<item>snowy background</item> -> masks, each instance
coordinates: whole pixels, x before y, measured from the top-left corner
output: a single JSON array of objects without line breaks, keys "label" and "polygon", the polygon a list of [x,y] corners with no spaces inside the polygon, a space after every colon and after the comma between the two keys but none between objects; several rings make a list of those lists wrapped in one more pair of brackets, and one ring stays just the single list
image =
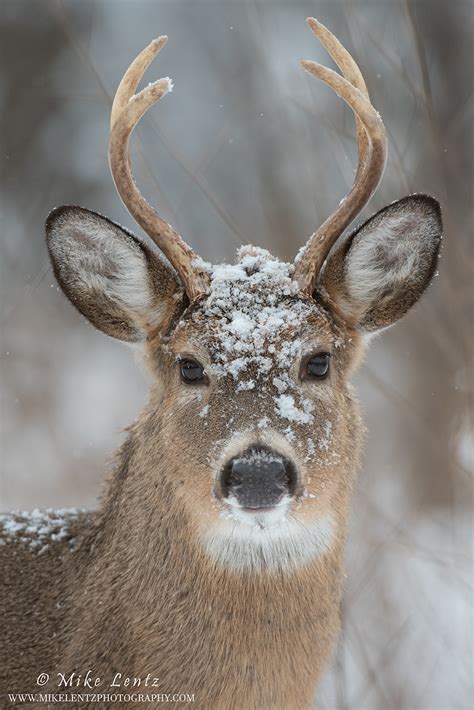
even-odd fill
[{"label": "snowy background", "polygon": [[114,190],[107,163],[108,120],[112,94],[127,64],[153,37],[166,32],[171,39],[146,77],[172,76],[176,90],[145,117],[133,141],[133,166],[141,188],[206,260],[230,261],[238,244],[254,242],[288,260],[348,190],[352,179],[356,152],[352,113],[325,87],[299,69],[300,57],[333,64],[304,23],[310,13],[329,26],[355,56],[366,77],[373,102],[385,119],[391,150],[384,180],[366,215],[410,191],[427,191],[443,203],[446,235],[439,276],[418,308],[374,343],[357,381],[369,431],[364,464],[355,492],[348,549],[342,638],[319,694],[320,710],[458,709],[471,707],[473,656],[472,582],[472,435],[469,429],[469,361],[472,337],[469,296],[472,142],[469,123],[472,100],[472,56],[473,2],[458,0],[328,0],[324,1],[202,0],[2,0],[0,5],[1,235],[1,436],[0,509],[95,505],[108,458],[121,439],[121,429],[140,413],[147,385],[127,348],[92,330],[59,293],[50,269],[43,236],[43,222],[51,207],[69,202],[89,206],[134,229]]}]

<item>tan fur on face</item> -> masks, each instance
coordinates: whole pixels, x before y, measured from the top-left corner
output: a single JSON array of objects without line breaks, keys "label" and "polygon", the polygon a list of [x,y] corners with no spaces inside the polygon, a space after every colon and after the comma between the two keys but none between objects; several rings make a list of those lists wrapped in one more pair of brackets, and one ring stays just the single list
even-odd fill
[{"label": "tan fur on face", "polygon": [[[346,370],[357,355],[358,348],[352,338],[345,340],[343,332],[330,323],[324,311],[315,307],[314,314],[308,318],[304,331],[297,333],[301,341],[301,350],[296,350],[289,368],[287,391],[298,407],[303,402],[310,417],[308,421],[293,421],[283,416],[278,405],[281,394],[278,384],[281,374],[273,352],[264,355],[273,363],[263,375],[255,369],[248,374],[256,381],[256,390],[239,390],[232,375],[223,375],[212,370],[218,323],[207,320],[204,324],[198,309],[191,320],[186,320],[156,353],[148,352],[148,362],[155,358],[157,371],[161,368],[161,378],[169,383],[166,406],[178,415],[162,423],[165,438],[179,448],[182,464],[190,473],[189,485],[181,494],[187,496],[186,505],[199,522],[206,514],[206,524],[213,520],[220,526],[222,514],[229,511],[219,498],[218,477],[226,461],[253,445],[269,446],[286,456],[295,463],[298,471],[298,495],[291,505],[291,516],[300,521],[312,508],[316,517],[322,513],[321,504],[331,494],[336,498],[346,494],[357,454],[352,442],[359,436],[357,415],[349,389],[345,383]],[[330,379],[323,382],[301,382],[300,367],[306,354],[320,349],[332,351]],[[180,381],[178,362],[181,352],[196,359],[210,372],[208,385],[187,386]],[[340,417],[342,407],[352,416]],[[286,329],[281,337],[290,337]],[[195,440],[201,443],[196,451]],[[347,471],[341,479],[340,470]]]}]

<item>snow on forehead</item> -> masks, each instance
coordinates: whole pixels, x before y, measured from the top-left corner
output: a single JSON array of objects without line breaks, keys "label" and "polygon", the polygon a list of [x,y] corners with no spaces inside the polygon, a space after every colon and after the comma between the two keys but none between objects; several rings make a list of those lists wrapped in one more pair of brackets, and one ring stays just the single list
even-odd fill
[{"label": "snow on forehead", "polygon": [[[245,315],[250,320],[258,319],[261,309],[265,307],[265,318],[261,317],[259,322],[270,318],[284,318],[288,310],[281,305],[282,300],[296,297],[299,291],[296,283],[291,279],[292,265],[278,261],[265,250],[254,248],[250,249],[245,247],[238,251],[238,262],[233,265],[224,264],[211,267],[211,291],[206,303],[206,314],[241,319]],[[284,325],[279,319],[277,325]]]},{"label": "snow on forehead", "polygon": [[[216,266],[206,265],[211,277],[211,290],[195,317],[205,316],[211,328],[211,336],[214,341],[213,356],[218,367],[217,374],[231,374],[237,379],[250,364],[260,374],[267,374],[272,367],[287,369],[298,352],[301,344],[295,336],[302,328],[310,315],[319,311],[316,305],[301,299],[298,286],[292,279],[293,265],[276,260],[268,251],[255,247],[242,247],[237,254],[238,260],[235,265],[225,264]],[[242,382],[242,389],[249,389],[252,381]]]}]

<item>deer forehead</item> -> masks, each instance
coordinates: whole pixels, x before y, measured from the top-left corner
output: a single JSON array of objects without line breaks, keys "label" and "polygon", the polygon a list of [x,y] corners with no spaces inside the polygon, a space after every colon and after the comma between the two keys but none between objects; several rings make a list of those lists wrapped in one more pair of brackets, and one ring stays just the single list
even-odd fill
[{"label": "deer forehead", "polygon": [[244,247],[239,250],[236,264],[216,266],[205,264],[210,277],[210,290],[208,295],[178,326],[175,333],[175,344],[182,347],[197,345],[205,348],[210,372],[216,377],[230,375],[240,382],[240,387],[250,389],[252,380],[243,380],[244,376],[262,377],[272,370],[287,372],[302,353],[319,347],[330,348],[334,338],[329,317],[322,307],[313,301],[302,297],[301,292],[292,277],[293,265],[280,261],[263,249],[252,247]]}]

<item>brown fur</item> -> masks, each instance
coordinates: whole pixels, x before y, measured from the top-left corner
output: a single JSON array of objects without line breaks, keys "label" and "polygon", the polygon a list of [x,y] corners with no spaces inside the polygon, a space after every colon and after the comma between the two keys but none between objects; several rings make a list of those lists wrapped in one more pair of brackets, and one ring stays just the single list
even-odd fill
[{"label": "brown fur", "polygon": [[[376,313],[380,300],[348,303],[345,259],[356,237],[330,257],[314,299],[295,297],[287,303],[311,309],[304,324],[284,326],[276,350],[298,337],[310,348],[332,352],[329,380],[316,383],[299,378],[300,361],[296,358],[288,369],[295,397],[311,403],[314,415],[310,423],[293,422],[290,438],[274,405],[276,360],[252,391],[239,391],[233,376],[209,377],[208,385],[186,386],[180,379],[178,357],[186,352],[211,371],[219,352],[220,319],[207,315],[203,301],[184,312],[187,304],[169,267],[146,249],[146,270],[134,269],[151,295],[147,305],[131,309],[130,290],[117,294],[116,285],[120,268],[100,253],[84,262],[75,248],[101,227],[103,217],[73,207],[48,221],[49,245],[57,276],[73,303],[101,329],[117,337],[142,342],[144,360],[155,379],[148,404],[119,453],[98,513],[82,514],[68,534],[76,541],[72,551],[69,541],[53,542],[41,556],[20,540],[8,537],[0,547],[4,588],[1,612],[6,628],[0,662],[1,693],[38,690],[35,679],[41,671],[51,673],[51,692],[57,689],[58,673],[91,673],[101,678],[99,692],[111,692],[109,685],[116,672],[134,678],[159,677],[159,693],[194,693],[195,707],[220,710],[299,710],[309,707],[338,630],[343,551],[350,494],[359,459],[363,430],[349,381],[363,354],[363,332],[369,313]],[[330,514],[334,525],[328,546],[319,554],[296,566],[256,569],[234,569],[213,558],[202,544],[203,535],[220,524],[225,505],[220,497],[216,478],[233,431],[246,433],[246,441],[288,448],[299,469],[299,492],[291,504],[290,518],[303,530]],[[431,250],[421,253],[419,273],[412,275],[410,303],[421,295],[432,272],[440,236],[433,233]],[[394,271],[391,306],[386,299],[375,323],[388,325],[406,309],[397,292],[397,275]],[[124,235],[135,264],[140,265],[141,242]],[[120,238],[120,228],[107,221],[104,228],[111,238]],[[105,299],[94,301],[97,284],[103,284]],[[372,252],[378,269],[381,253],[376,247]],[[104,251],[109,241],[99,240],[96,249]],[[70,248],[57,246],[62,234]],[[325,443],[328,427],[332,434],[332,444]],[[92,282],[84,268],[95,268]],[[309,439],[313,442],[313,454],[308,457]],[[371,230],[359,231],[366,241]]]},{"label": "brown fur", "polygon": [[[1,667],[6,670],[8,660],[16,659],[2,682],[2,689],[24,691],[35,688],[34,680],[41,669],[49,672],[57,683],[55,672],[69,673],[74,669],[92,670],[107,687],[117,670],[125,675],[145,677],[148,672],[159,677],[162,692],[194,692],[198,708],[302,708],[311,706],[314,687],[324,665],[338,629],[338,612],[341,584],[341,567],[347,492],[338,505],[341,527],[336,545],[325,558],[291,574],[241,574],[217,568],[196,545],[193,525],[179,501],[182,484],[165,447],[155,438],[161,417],[156,412],[157,401],[152,402],[142,418],[133,428],[118,457],[120,462],[111,482],[100,513],[89,518],[81,546],[77,551],[60,550],[40,556],[18,549],[16,541],[0,548],[0,553],[14,552],[15,579],[7,579],[5,622],[10,630]],[[18,599],[18,586],[25,593]]]},{"label": "brown fur", "polygon": [[[326,505],[337,513],[338,530],[333,547],[324,557],[294,572],[240,573],[223,569],[205,555],[196,540],[196,522],[189,506],[212,498],[209,477],[200,476],[201,450],[195,451],[195,441],[205,436],[209,443],[222,434],[222,423],[217,419],[193,434],[188,450],[183,448],[183,460],[194,457],[197,474],[192,480],[177,468],[173,443],[183,425],[183,416],[166,417],[180,391],[177,383],[168,391],[156,385],[147,409],[131,430],[119,457],[99,514],[89,516],[78,551],[54,549],[39,557],[12,542],[0,548],[0,554],[14,553],[14,579],[7,580],[8,657],[0,659],[5,672],[12,658],[16,660],[2,681],[2,689],[23,691],[36,688],[34,680],[41,670],[49,671],[57,684],[56,672],[70,673],[73,669],[90,669],[102,678],[106,688],[115,672],[144,678],[148,672],[160,678],[160,692],[194,692],[198,708],[310,708],[315,685],[326,662],[338,627],[342,556],[348,498],[361,432],[356,409],[342,430],[345,465],[337,467],[333,490],[325,493]],[[172,357],[161,363],[150,353],[154,368],[165,367],[162,378],[171,382],[175,376]],[[39,624],[30,626],[34,605]],[[17,623],[26,613],[31,618],[24,625]],[[18,584],[25,593],[18,599]],[[216,514],[209,504],[207,516]],[[241,408],[247,417],[253,409]],[[313,487],[318,491],[317,470]]]}]

